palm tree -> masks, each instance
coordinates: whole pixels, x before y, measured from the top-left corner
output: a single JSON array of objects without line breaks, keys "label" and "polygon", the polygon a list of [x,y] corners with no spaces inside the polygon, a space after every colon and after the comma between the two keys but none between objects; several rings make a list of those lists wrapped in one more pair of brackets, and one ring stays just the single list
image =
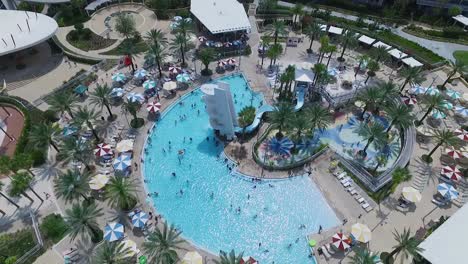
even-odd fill
[{"label": "palm tree", "polygon": [[432,110],[437,110],[442,112],[446,109],[443,108],[444,98],[439,94],[435,94],[437,95],[426,95],[423,97],[422,104],[426,106],[427,107],[427,111],[426,112],[423,116],[418,122],[418,124],[421,124]]},{"label": "palm tree", "polygon": [[379,257],[377,252],[371,252],[367,249],[359,247],[357,247],[355,251],[354,249],[354,254],[351,258],[351,264],[373,264],[377,263],[374,261]]},{"label": "palm tree", "polygon": [[128,211],[132,209],[136,205],[137,201],[136,192],[137,194],[137,187],[133,181],[124,177],[112,177],[109,182],[106,188],[106,192],[105,196],[109,203],[112,207],[120,209],[124,211]]},{"label": "palm tree", "polygon": [[460,140],[459,139],[452,131],[445,129],[442,130],[436,129],[431,137],[434,138],[436,144],[435,146],[428,155],[429,159],[433,154],[440,146],[444,145],[456,147],[460,144]]},{"label": "palm tree", "polygon": [[319,85],[325,84],[326,79],[327,81],[328,75],[327,66],[321,63],[316,63],[318,64],[315,64],[313,69],[312,69],[315,74],[313,82],[313,86],[315,87]]},{"label": "palm tree", "polygon": [[138,118],[137,114],[141,106],[140,103],[135,101],[136,102],[124,102],[121,106],[122,112],[126,114],[129,113],[132,115],[133,119],[134,120],[137,120]]},{"label": "palm tree", "polygon": [[256,111],[255,107],[251,106],[247,106],[242,109],[241,110],[238,115],[238,122],[240,127],[243,128],[242,134],[244,135],[245,133],[245,129],[254,121],[255,117]]},{"label": "palm tree", "polygon": [[377,107],[376,106],[378,101],[381,99],[382,95],[380,91],[377,87],[371,87],[365,90],[364,90],[358,94],[357,99],[364,102],[365,106],[363,110],[360,118],[363,119],[365,114],[369,109]]},{"label": "palm tree", "polygon": [[357,132],[360,136],[364,138],[364,140],[367,140],[367,143],[363,150],[362,149],[363,153],[366,153],[367,149],[373,141],[376,145],[381,145],[385,142],[387,137],[386,136],[385,129],[382,124],[378,122],[373,122],[375,123],[363,123],[358,127]]},{"label": "palm tree", "polygon": [[83,203],[82,205],[78,204],[74,204],[72,208],[66,209],[65,214],[65,220],[70,228],[70,234],[73,241],[78,235],[85,236],[89,236],[94,243],[96,243],[102,240],[102,232],[99,225],[96,220],[97,218],[102,216],[103,214],[99,208],[98,209],[95,203]]},{"label": "palm tree", "polygon": [[328,52],[329,46],[330,45],[329,42],[330,41],[328,36],[326,35],[325,35],[320,38],[320,44],[318,60],[317,62],[320,63],[322,63],[322,61],[326,53]]},{"label": "palm tree", "polygon": [[[185,37],[187,38],[188,33],[192,31],[193,31],[193,24],[192,20],[182,19],[177,23],[177,27],[175,28],[175,32],[181,34]],[[185,46],[184,46],[185,48],[187,47]]]},{"label": "palm tree", "polygon": [[185,64],[185,59],[186,45],[188,41],[188,38],[182,34],[180,33],[175,36],[171,43],[171,49],[175,52],[181,53],[180,54],[183,66],[187,64]]},{"label": "palm tree", "polygon": [[144,37],[147,42],[148,42],[148,46],[156,46],[160,48],[161,48],[167,45],[168,42],[166,36],[165,38],[165,33],[158,29],[152,29],[146,33]]},{"label": "palm tree", "polygon": [[289,123],[290,119],[294,116],[294,109],[291,105],[290,103],[285,102],[281,102],[275,107],[275,111],[271,112],[270,119],[271,117],[271,123],[277,127],[279,131],[275,134],[277,138],[282,138],[283,136],[283,131],[288,128]]},{"label": "palm tree", "polygon": [[270,38],[271,37],[263,35],[265,36],[261,36],[262,53],[261,59],[261,66],[263,67],[265,55],[266,55],[266,47],[269,47],[270,45]]},{"label": "palm tree", "polygon": [[274,44],[277,44],[278,40],[279,37],[287,35],[288,32],[287,31],[286,26],[284,22],[279,20],[274,20],[272,24],[270,24],[266,27],[267,31],[267,35],[275,37],[274,38]]},{"label": "palm tree", "polygon": [[112,120],[114,116],[111,110],[110,105],[111,97],[111,93],[112,89],[105,83],[104,85],[98,84],[94,91],[91,94],[91,99],[90,97],[91,104],[95,105],[96,106],[101,106],[101,110],[105,106],[109,114],[109,120]]},{"label": "palm tree", "polygon": [[386,47],[382,46],[377,46],[379,47],[372,48],[371,52],[371,56],[375,59],[376,62],[384,61],[388,60],[389,56],[390,56],[388,52]]},{"label": "palm tree", "polygon": [[403,77],[405,80],[403,84],[400,89],[401,93],[405,87],[408,83],[413,84],[417,84],[422,83],[425,79],[422,73],[422,69],[419,67],[404,67],[399,73],[401,77]]},{"label": "palm tree", "polygon": [[367,83],[370,78],[375,76],[377,71],[380,69],[379,63],[376,61],[372,60],[368,62],[367,66],[368,72],[367,70],[367,75],[368,75],[365,81],[365,84],[367,84]]},{"label": "palm tree", "polygon": [[60,151],[57,158],[62,161],[66,164],[73,161],[78,161],[82,163],[86,166],[87,170],[90,171],[89,162],[94,158],[92,154],[92,147],[90,143],[77,140],[76,138],[72,137],[65,139],[60,147]]},{"label": "palm tree", "polygon": [[204,71],[207,73],[208,73],[209,69],[209,63],[214,60],[215,54],[213,49],[211,48],[206,48],[199,51],[198,56],[200,60],[205,67]]},{"label": "palm tree", "polygon": [[306,27],[305,32],[305,33],[307,37],[310,41],[310,45],[308,51],[308,52],[312,53],[312,49],[313,41],[316,39],[314,38],[319,38],[323,33],[319,24],[314,21]]},{"label": "palm tree", "polygon": [[342,51],[340,57],[337,59],[340,61],[344,61],[344,54],[347,48],[349,47],[353,48],[353,47],[357,46],[358,42],[357,40],[354,32],[350,30],[346,30],[346,31],[340,38],[340,43],[342,47]]},{"label": "palm tree", "polygon": [[380,166],[385,165],[387,164],[390,159],[398,155],[400,150],[400,145],[396,142],[381,141],[383,142],[375,148],[379,151],[378,152],[376,158],[376,165],[373,170],[374,175],[375,174]]},{"label": "palm tree", "polygon": [[86,124],[89,129],[91,129],[92,132],[96,140],[99,141],[100,139],[95,129],[94,130],[93,122],[97,121],[98,115],[98,113],[93,109],[89,109],[86,105],[83,107],[79,106],[77,111],[75,113],[76,116],[73,121],[77,127],[79,127],[83,124]]},{"label": "palm tree", "polygon": [[298,3],[296,3],[294,7],[291,10],[291,14],[292,12],[294,19],[293,18],[293,23],[296,27],[297,25],[297,18],[299,18],[304,12],[304,6],[302,4]]},{"label": "palm tree", "polygon": [[133,72],[135,71],[134,58],[135,54],[139,53],[138,52],[138,51],[135,44],[130,42],[131,41],[123,41],[119,47],[119,51],[129,58],[130,60],[130,65],[131,67]]},{"label": "palm tree", "polygon": [[2,192],[4,185],[4,183],[0,181],[0,196],[1,196],[7,200],[7,201],[13,205],[18,209],[20,208],[19,205],[12,200]]},{"label": "palm tree", "polygon": [[388,263],[395,256],[399,254],[399,253],[403,253],[406,260],[411,255],[415,260],[419,259],[419,255],[424,249],[420,248],[419,245],[420,242],[414,237],[411,236],[409,229],[404,228],[403,233],[400,234],[399,232],[395,230],[394,235],[395,240],[397,241],[397,245],[393,247],[393,251],[388,254],[384,260],[384,263]]},{"label": "palm tree", "polygon": [[47,101],[50,110],[56,112],[60,112],[62,115],[65,111],[66,112],[70,115],[71,118],[74,118],[72,110],[77,104],[78,100],[77,96],[71,93],[67,92],[63,91],[65,92],[60,92],[56,93],[50,98]]},{"label": "palm tree", "polygon": [[84,200],[89,202],[89,198],[86,196],[90,193],[89,183],[90,175],[88,170],[81,174],[78,170],[67,170],[65,173],[55,178],[54,183],[54,190],[57,197],[62,198],[67,202],[72,202],[79,199],[81,196]]},{"label": "palm tree", "polygon": [[126,40],[128,40],[136,30],[135,21],[132,16],[128,15],[127,16],[125,13],[121,13],[117,16],[115,26],[115,30],[124,36]]},{"label": "palm tree", "polygon": [[125,264],[129,262],[129,255],[131,255],[131,251],[129,248],[125,248],[123,243],[114,243],[106,241],[100,245],[93,255],[91,263],[94,264]]},{"label": "palm tree", "polygon": [[166,50],[165,48],[154,44],[149,46],[147,53],[146,51],[145,59],[154,61],[158,68],[160,79],[162,76],[162,65],[164,62],[165,57],[166,59]]},{"label": "palm tree", "polygon": [[174,226],[167,227],[169,226],[164,222],[162,230],[158,227],[156,230],[149,234],[146,241],[142,243],[144,252],[148,255],[151,260],[150,263],[161,264],[174,264],[179,260],[176,250],[181,249],[180,244],[184,242],[180,237],[181,231],[177,230]]},{"label": "palm tree", "polygon": [[376,86],[379,91],[380,91],[381,95],[380,100],[378,100],[377,107],[386,104],[390,102],[391,104],[396,99],[399,94],[396,84],[391,80],[387,82],[379,82]]},{"label": "palm tree", "polygon": [[277,64],[276,63],[277,58],[282,54],[283,50],[282,45],[280,44],[273,44],[269,49],[267,52],[267,57],[270,58],[270,68],[272,67],[273,63]]},{"label": "palm tree", "polygon": [[370,59],[370,57],[364,54],[365,55],[360,55],[358,58],[359,63],[357,67],[357,71],[356,69],[354,77],[356,77],[361,68],[361,67],[364,62],[368,62]]},{"label": "palm tree", "polygon": [[388,120],[390,120],[390,123],[386,131],[388,133],[395,124],[401,130],[403,130],[411,126],[413,122],[414,117],[412,116],[411,112],[407,106],[403,104],[399,103],[393,103],[385,107],[385,110],[387,114]]},{"label": "palm tree", "polygon": [[33,179],[33,178],[30,174],[23,172],[19,172],[14,175],[13,175],[11,183],[10,194],[12,196],[18,196],[21,194],[27,198],[32,202],[34,202],[34,201],[31,197],[26,194],[26,189],[28,189],[32,191],[36,197],[38,197],[42,204],[43,200],[44,201],[35,191],[30,185]]},{"label": "palm tree", "polygon": [[44,122],[42,123],[34,124],[29,135],[30,142],[34,148],[39,149],[43,149],[48,148],[50,144],[57,152],[61,152],[60,151],[55,141],[59,132],[58,127],[53,124],[49,124]]},{"label": "palm tree", "polygon": [[337,48],[336,45],[329,45],[327,48],[327,53],[329,53],[329,58],[328,58],[326,66],[327,68],[327,70],[331,59],[334,52],[336,52]]},{"label": "palm tree", "polygon": [[465,62],[461,60],[457,60],[456,63],[451,63],[452,69],[452,71],[448,74],[447,78],[441,86],[442,89],[446,87],[445,86],[452,77],[458,72],[462,75],[467,72],[468,72],[468,64]]},{"label": "palm tree", "polygon": [[219,258],[220,258],[219,262],[218,260],[214,260],[215,264],[240,264],[243,256],[243,252],[238,255],[237,256],[234,250],[231,250],[231,251],[229,254],[224,251],[220,251]]},{"label": "palm tree", "polygon": [[332,122],[332,117],[330,113],[327,109],[321,107],[321,106],[315,104],[305,110],[305,114],[310,124],[312,134],[316,128],[317,129],[322,130],[327,128]]},{"label": "palm tree", "polygon": [[412,176],[408,168],[402,167],[396,167],[392,174],[392,181],[398,183],[405,182],[411,180]]},{"label": "palm tree", "polygon": [[295,130],[295,136],[296,140],[300,140],[302,137],[303,132],[307,132],[311,127],[311,124],[307,121],[309,121],[307,117],[303,113],[297,112],[296,112],[293,117],[290,121],[291,130]]}]

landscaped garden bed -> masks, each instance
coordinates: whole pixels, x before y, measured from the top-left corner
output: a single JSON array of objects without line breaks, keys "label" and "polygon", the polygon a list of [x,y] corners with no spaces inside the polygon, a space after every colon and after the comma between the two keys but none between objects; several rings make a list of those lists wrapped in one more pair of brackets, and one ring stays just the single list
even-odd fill
[{"label": "landscaped garden bed", "polygon": [[89,29],[83,27],[83,23],[75,25],[75,29],[68,33],[66,37],[67,41],[72,45],[77,48],[85,51],[94,50],[98,50],[106,48],[114,44],[117,41],[113,39],[108,39],[98,35],[93,32]]}]

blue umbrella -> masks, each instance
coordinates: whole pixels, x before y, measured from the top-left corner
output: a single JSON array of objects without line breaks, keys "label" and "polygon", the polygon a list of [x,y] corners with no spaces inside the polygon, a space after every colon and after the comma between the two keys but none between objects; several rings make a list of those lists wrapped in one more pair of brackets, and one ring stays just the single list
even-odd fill
[{"label": "blue umbrella", "polygon": [[127,94],[127,100],[130,102],[137,102],[141,103],[145,100],[143,95],[139,93],[132,93],[134,92]]},{"label": "blue umbrella", "polygon": [[334,77],[335,76],[338,74],[338,71],[334,68],[330,69],[329,68],[328,73],[329,75]]},{"label": "blue umbrella", "polygon": [[437,89],[433,87],[429,87],[428,89],[427,87],[426,94],[431,95],[436,95],[440,94],[440,91]]},{"label": "blue umbrella", "polygon": [[465,117],[468,116],[468,109],[464,107],[460,106],[455,106],[455,112],[460,115],[465,116]]},{"label": "blue umbrella", "polygon": [[135,71],[134,76],[135,78],[139,78],[139,79],[143,78],[147,75],[147,71],[143,69],[139,69]]},{"label": "blue umbrella", "polygon": [[121,239],[124,235],[124,227],[122,224],[115,222],[111,222],[113,223],[109,223],[105,226],[104,233],[104,239],[111,242],[114,241]]},{"label": "blue umbrella", "polygon": [[116,82],[122,82],[126,80],[126,76],[122,73],[117,73],[112,76],[112,80]]},{"label": "blue umbrella", "polygon": [[148,90],[156,87],[156,82],[153,80],[146,80],[143,84],[143,88],[146,90]]},{"label": "blue umbrella", "polygon": [[191,79],[190,75],[186,73],[181,73],[176,76],[176,80],[179,82],[186,83],[190,81]]},{"label": "blue umbrella", "polygon": [[446,199],[449,201],[456,199],[458,197],[459,193],[452,185],[446,183],[442,183],[437,186],[437,188],[438,192]]},{"label": "blue umbrella", "polygon": [[75,93],[80,94],[84,94],[88,89],[88,87],[82,84],[81,84],[77,86],[74,90]]},{"label": "blue umbrella", "polygon": [[141,211],[141,212],[138,213],[132,216],[132,223],[134,227],[136,227],[140,228],[144,227],[147,222],[148,222],[149,218],[148,214],[145,214],[147,213]]},{"label": "blue umbrella", "polygon": [[309,152],[314,148],[316,144],[314,143],[316,142],[311,139],[303,139],[295,146],[302,152]]},{"label": "blue umbrella", "polygon": [[437,119],[441,119],[446,118],[446,114],[443,112],[437,109],[433,109],[435,110],[432,110],[431,114],[433,118]]},{"label": "blue umbrella", "polygon": [[452,90],[448,89],[446,92],[447,95],[453,99],[459,99],[461,98],[461,94],[459,92]]},{"label": "blue umbrella", "polygon": [[415,85],[417,86],[413,86],[410,91],[413,94],[422,94],[426,93],[427,89],[428,88],[425,88],[419,85]]},{"label": "blue umbrella", "polygon": [[113,163],[113,166],[115,170],[123,171],[130,167],[131,165],[131,156],[129,155],[121,155],[115,159]]},{"label": "blue umbrella", "polygon": [[122,97],[124,94],[124,89],[120,88],[113,88],[110,94],[113,97]]},{"label": "blue umbrella", "polygon": [[67,136],[75,134],[78,130],[76,127],[72,126],[68,126],[64,128],[63,131],[63,136]]},{"label": "blue umbrella", "polygon": [[291,149],[294,145],[294,144],[290,139],[286,137],[281,137],[283,138],[279,139],[277,137],[273,137],[267,142],[267,146],[269,150],[277,154],[282,155],[289,155]]}]

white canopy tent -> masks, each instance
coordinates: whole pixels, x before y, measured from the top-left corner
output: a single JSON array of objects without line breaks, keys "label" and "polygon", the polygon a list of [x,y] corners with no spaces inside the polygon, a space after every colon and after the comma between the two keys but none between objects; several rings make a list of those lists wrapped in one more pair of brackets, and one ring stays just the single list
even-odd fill
[{"label": "white canopy tent", "polygon": [[251,27],[250,22],[244,9],[243,5],[235,0],[191,0],[190,12],[213,34],[231,32],[242,30],[250,31]]},{"label": "white canopy tent", "polygon": [[468,26],[468,17],[466,17],[462,15],[458,15],[453,17],[451,17],[455,20],[460,23],[464,25],[464,27]]},{"label": "white canopy tent", "polygon": [[407,54],[395,48],[396,49],[392,49],[387,52],[393,57],[397,59],[402,59],[408,56]]},{"label": "white canopy tent", "polygon": [[296,69],[295,72],[295,80],[296,82],[300,82],[313,83],[314,77],[315,79],[315,75],[311,70],[303,69]]},{"label": "white canopy tent", "polygon": [[372,46],[376,48],[381,47],[383,47],[388,50],[388,49],[392,48],[391,46],[387,44],[380,41],[377,42],[372,45]]},{"label": "white canopy tent", "polygon": [[330,26],[330,29],[329,27],[328,32],[334,34],[339,35],[343,34],[343,29],[338,27]]},{"label": "white canopy tent", "polygon": [[424,65],[412,57],[407,57],[409,58],[402,59],[402,62],[406,65],[410,67],[420,67]]},{"label": "white canopy tent", "polygon": [[376,40],[365,35],[363,35],[357,40],[360,40],[358,41],[368,45],[372,45],[372,42],[373,44]]}]

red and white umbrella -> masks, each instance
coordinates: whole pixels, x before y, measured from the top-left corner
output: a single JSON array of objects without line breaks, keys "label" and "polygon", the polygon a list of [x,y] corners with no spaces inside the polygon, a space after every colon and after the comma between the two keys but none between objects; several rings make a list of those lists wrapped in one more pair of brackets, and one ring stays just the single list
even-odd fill
[{"label": "red and white umbrella", "polygon": [[444,166],[441,171],[441,174],[448,178],[452,180],[458,181],[461,180],[463,175],[462,174],[460,170],[455,166]]},{"label": "red and white umbrella", "polygon": [[402,98],[403,102],[407,105],[416,105],[417,103],[417,99],[415,97],[403,96]]},{"label": "red and white umbrella", "polygon": [[230,65],[235,65],[236,64],[236,60],[232,58],[230,58],[226,60],[226,63]]},{"label": "red and white umbrella", "polygon": [[454,159],[458,159],[462,157],[468,157],[466,153],[463,153],[463,152],[452,147],[448,148],[446,148],[446,154],[453,158]]},{"label": "red and white umbrella", "polygon": [[94,152],[96,156],[100,157],[112,154],[112,150],[110,145],[105,143],[99,143],[94,151]]},{"label": "red and white umbrella", "polygon": [[468,131],[467,131],[463,129],[457,129],[454,131],[458,138],[459,138],[464,141],[468,141]]},{"label": "red and white umbrella", "polygon": [[217,67],[223,67],[227,65],[227,63],[225,61],[221,60],[222,61],[218,61],[217,65],[219,66]]},{"label": "red and white umbrella", "polygon": [[226,42],[222,45],[224,45],[224,47],[231,47],[233,44],[230,42]]},{"label": "red and white umbrella", "polygon": [[181,70],[181,68],[180,67],[172,66],[170,67],[169,68],[169,72],[173,74],[176,74],[180,72]]},{"label": "red and white umbrella", "polygon": [[350,240],[347,236],[342,233],[336,233],[332,238],[332,244],[337,248],[343,251],[344,251],[349,248],[350,248]]},{"label": "red and white umbrella", "polygon": [[207,40],[207,38],[203,36],[199,36],[198,39],[200,42],[203,42]]},{"label": "red and white umbrella", "polygon": [[240,264],[258,264],[258,262],[253,258],[249,256],[245,257],[244,257],[240,260]]},{"label": "red and white umbrella", "polygon": [[154,102],[149,102],[147,105],[146,109],[150,112],[155,113],[159,111],[161,106],[162,105],[158,102],[152,101]]}]

